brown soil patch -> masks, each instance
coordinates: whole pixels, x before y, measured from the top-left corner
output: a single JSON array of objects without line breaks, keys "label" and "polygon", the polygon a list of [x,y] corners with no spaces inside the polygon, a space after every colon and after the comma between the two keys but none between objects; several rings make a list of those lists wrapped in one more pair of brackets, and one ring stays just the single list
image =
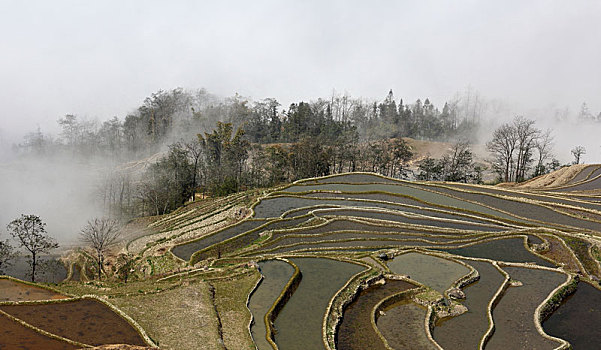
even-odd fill
[{"label": "brown soil patch", "polygon": [[0,306],[1,310],[34,326],[49,332],[81,343],[94,345],[111,344],[129,344],[146,346],[145,341],[130,324],[103,304],[91,299],[83,299],[74,301],[45,304],[17,305],[6,305]]},{"label": "brown soil patch", "polygon": [[63,295],[46,289],[7,279],[0,279],[0,302],[13,301],[28,301],[41,300],[62,299],[69,298]]},{"label": "brown soil patch", "polygon": [[79,348],[66,342],[64,342],[46,336],[22,325],[12,320],[8,317],[0,313],[0,349],[44,349],[48,350],[71,349]]},{"label": "brown soil patch", "polygon": [[539,253],[543,256],[564,265],[564,268],[568,271],[575,273],[581,269],[578,264],[575,260],[573,256],[566,248],[561,242],[559,238],[552,236],[545,236],[545,238],[550,244],[549,250]]}]

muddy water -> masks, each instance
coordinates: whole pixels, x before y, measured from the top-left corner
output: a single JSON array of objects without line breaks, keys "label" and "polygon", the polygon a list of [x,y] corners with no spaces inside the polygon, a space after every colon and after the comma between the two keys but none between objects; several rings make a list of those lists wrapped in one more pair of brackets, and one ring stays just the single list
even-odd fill
[{"label": "muddy water", "polygon": [[40,349],[51,350],[74,349],[80,348],[66,342],[60,341],[43,335],[12,320],[4,315],[0,314],[0,349]]},{"label": "muddy water", "polygon": [[457,208],[490,215],[497,217],[518,221],[523,221],[512,216],[478,204],[472,203],[457,199],[438,193],[428,191],[418,188],[402,185],[374,184],[353,185],[347,184],[325,184],[321,185],[293,186],[284,190],[287,192],[295,193],[316,190],[322,190],[348,192],[362,192],[377,191],[407,195],[429,203],[439,205]]},{"label": "muddy water", "polygon": [[428,349],[436,349],[427,337],[425,329],[425,320],[427,309],[414,303],[409,300],[407,300],[394,305],[386,310],[384,315],[380,316],[377,320],[377,327],[391,347],[398,350],[411,349],[415,350]]},{"label": "muddy water", "polygon": [[599,341],[601,338],[601,291],[588,283],[580,282],[577,291],[564,302],[543,324],[543,328],[547,334],[567,340],[576,350],[583,349],[594,349],[599,347]]},{"label": "muddy water", "polygon": [[440,208],[436,208],[421,202],[406,197],[396,196],[391,194],[377,193],[346,193],[342,194],[321,192],[304,195],[306,197],[320,198],[343,197],[349,199],[364,199],[372,201],[382,201],[394,203],[397,210],[399,210],[431,216],[437,217],[454,219],[482,223],[490,223],[490,219],[479,218],[472,216],[461,215],[463,213],[455,212],[451,212],[443,213],[439,212]]},{"label": "muddy water", "polygon": [[409,215],[405,216],[400,213],[388,212],[380,212],[372,210],[352,209],[330,209],[332,210],[327,210],[315,212],[315,216],[329,216],[333,215],[354,217],[384,220],[409,224],[430,226],[435,227],[450,228],[462,230],[487,231],[497,232],[505,230],[506,228],[499,226],[494,227],[482,225],[461,221],[440,221],[435,219],[422,217],[417,217]]},{"label": "muddy water", "polygon": [[272,242],[280,246],[301,242],[306,243],[323,241],[346,240],[406,240],[413,241],[419,239],[423,239],[432,242],[431,244],[448,244],[448,242],[458,241],[468,241],[477,238],[472,236],[462,237],[443,237],[439,235],[430,236],[426,235],[420,236],[416,235],[387,233],[367,232],[356,232],[352,233],[336,232],[316,236],[310,235],[292,236],[283,236],[278,241]]},{"label": "muddy water", "polygon": [[521,237],[501,239],[485,242],[462,248],[444,250],[450,253],[469,257],[486,258],[499,261],[514,262],[533,262],[541,266],[554,267],[554,265],[532,253],[524,247],[523,238]]},{"label": "muddy water", "polygon": [[321,178],[304,182],[305,183],[398,183],[394,180],[380,177],[375,175],[369,174],[346,174],[324,178]]},{"label": "muddy water", "polygon": [[61,299],[68,298],[65,296],[46,289],[28,285],[27,284],[14,281],[7,279],[0,279],[0,302],[9,301],[27,301],[40,300]]},{"label": "muddy water", "polygon": [[378,349],[385,350],[385,346],[373,327],[371,322],[373,315],[373,308],[383,299],[398,293],[416,287],[413,284],[399,280],[387,280],[385,284],[376,284],[362,291],[359,295],[344,311],[343,318],[337,336],[337,348],[341,350],[346,349],[352,350],[353,349],[361,350],[366,349]]},{"label": "muddy water", "polygon": [[218,243],[224,240],[253,229],[265,224],[265,221],[257,220],[247,220],[239,223],[239,224],[229,227],[200,239],[195,241],[175,246],[172,250],[173,254],[184,260],[189,260],[192,255],[197,251],[201,250],[208,247],[213,244]]},{"label": "muddy water", "polygon": [[309,244],[308,243],[285,247],[274,246],[269,248],[274,250],[258,250],[251,253],[255,255],[264,252],[271,254],[278,253],[290,252],[305,249],[336,248],[351,248],[344,250],[362,251],[367,247],[374,247],[367,250],[376,250],[384,248],[409,246],[413,247],[422,246],[430,246],[433,244],[417,241],[397,241],[375,240],[373,241],[332,241],[319,243]]},{"label": "muddy water", "polygon": [[495,323],[495,331],[486,347],[487,350],[524,349],[553,349],[560,344],[542,337],[538,332],[534,323],[534,311],[555,288],[566,281],[566,276],[560,273],[550,271],[515,267],[503,267],[513,280],[521,281],[524,285],[517,287],[509,287],[493,311],[493,319]]},{"label": "muddy water", "polygon": [[322,258],[296,258],[291,260],[300,268],[302,275],[301,283],[279,314],[275,321],[276,334],[275,341],[281,349],[291,350],[300,349],[319,349],[324,348],[322,337],[322,325],[327,306],[338,290],[355,274],[361,271],[365,268],[359,265]]},{"label": "muddy water", "polygon": [[464,288],[466,298],[462,305],[467,307],[468,311],[462,315],[444,320],[438,323],[433,332],[433,337],[443,348],[448,350],[477,349],[481,339],[488,329],[489,324],[487,316],[487,308],[488,304],[504,280],[504,276],[490,263],[466,260],[465,262],[474,267],[480,273],[480,279],[476,282]]},{"label": "muddy water", "polygon": [[91,345],[116,344],[146,345],[143,339],[131,325],[103,304],[91,299],[81,300],[49,304],[27,305],[6,305],[0,306],[1,310],[30,324],[51,333],[76,341]]},{"label": "muddy water", "polygon": [[442,258],[414,252],[410,252],[396,257],[387,263],[391,271],[396,274],[409,275],[412,279],[432,288],[441,293],[450,287],[455,281],[469,273],[469,269],[461,264]]},{"label": "muddy water", "polygon": [[501,198],[486,194],[458,191],[446,188],[437,188],[436,190],[442,193],[446,193],[459,198],[482,203],[493,208],[496,208],[524,218],[528,218],[539,221],[548,225],[568,225],[574,227],[580,227],[593,230],[600,230],[600,224],[594,222],[583,220],[564,214],[557,212],[546,207],[531,203],[528,203]]},{"label": "muddy water", "polygon": [[264,316],[274,303],[294,272],[294,268],[289,264],[283,261],[275,260],[271,260],[259,263],[263,280],[257,289],[252,295],[249,304],[249,308],[254,318],[254,322],[251,328],[251,332],[256,345],[259,350],[273,350],[266,338],[266,328],[264,320]]},{"label": "muddy water", "polygon": [[366,205],[356,201],[347,201],[343,199],[323,199],[306,197],[302,198],[286,196],[276,197],[263,199],[258,205],[254,207],[255,215],[256,218],[275,218],[279,217],[286,212],[294,209],[319,205],[326,206],[332,206],[351,205],[364,206]]},{"label": "muddy water", "polygon": [[[68,272],[64,265],[59,261],[57,256],[40,256],[38,262],[36,269],[36,276],[35,281],[45,283],[61,283],[67,276]],[[5,274],[22,280],[31,281],[31,275],[30,277],[31,268],[28,262],[29,257],[24,256],[20,256],[11,260],[12,265],[5,269]]]}]

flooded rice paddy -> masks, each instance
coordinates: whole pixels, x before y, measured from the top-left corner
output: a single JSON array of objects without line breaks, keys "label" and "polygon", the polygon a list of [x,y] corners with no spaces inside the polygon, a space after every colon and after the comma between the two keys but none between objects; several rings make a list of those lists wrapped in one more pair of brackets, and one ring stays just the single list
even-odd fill
[{"label": "flooded rice paddy", "polygon": [[1,310],[34,326],[52,333],[81,343],[93,345],[114,344],[146,345],[145,341],[129,323],[103,304],[92,299],[82,299],[74,301],[58,302],[45,304],[0,305]]},{"label": "flooded rice paddy", "polygon": [[384,310],[384,315],[379,316],[377,320],[377,326],[389,345],[394,349],[399,349],[430,350],[436,348],[428,338],[426,334],[425,319],[427,310],[423,307],[409,300],[405,300],[394,305]]},{"label": "flooded rice paddy", "polygon": [[386,280],[384,284],[375,284],[360,292],[356,299],[346,307],[337,335],[337,345],[338,349],[358,350],[367,349],[377,350],[378,349],[385,350],[386,348],[380,337],[372,325],[372,318],[374,318],[375,306],[386,298],[417,286],[402,280]]},{"label": "flooded rice paddy", "polygon": [[299,286],[279,314],[274,323],[276,331],[275,341],[281,349],[320,349],[324,347],[322,339],[322,325],[328,303],[339,289],[355,274],[365,269],[363,266],[329,259],[315,258],[295,258],[290,260],[298,266],[302,274],[302,278]]},{"label": "flooded rice paddy", "polygon": [[575,293],[566,299],[562,304],[543,324],[543,328],[547,334],[567,340],[576,350],[583,349],[593,349],[598,348],[601,337],[601,290],[600,290],[588,283],[580,282]]},{"label": "flooded rice paddy", "polygon": [[516,267],[503,267],[512,280],[520,281],[524,285],[508,288],[492,312],[495,325],[495,331],[486,346],[487,350],[505,349],[509,347],[513,349],[554,349],[560,343],[545,338],[537,331],[533,316],[536,309],[553,290],[566,281],[566,276],[561,273],[551,271]]},{"label": "flooded rice paddy", "polygon": [[50,290],[16,281],[8,279],[0,278],[0,302],[13,301],[13,302],[22,301],[48,300],[59,299],[63,299],[67,297],[59,293],[54,292]]},{"label": "flooded rice paddy", "polygon": [[26,327],[11,319],[0,312],[0,349],[8,349],[35,350],[41,349],[48,350],[59,350],[76,349],[81,348],[67,342],[55,339],[42,334],[30,328]]},{"label": "flooded rice paddy", "polygon": [[483,336],[486,332],[489,326],[487,315],[487,306],[504,281],[504,277],[491,263],[471,260],[464,260],[464,262],[475,268],[479,273],[480,279],[464,288],[466,298],[463,304],[469,310],[464,314],[439,321],[433,331],[433,337],[443,348],[448,350],[477,349]]},{"label": "flooded rice paddy", "polygon": [[533,262],[542,266],[553,267],[555,265],[539,257],[528,250],[524,246],[524,237],[516,237],[514,238],[508,238],[493,240],[487,242],[479,243],[466,247],[451,249],[444,249],[444,251],[457,255],[478,258],[486,258],[499,261],[514,262]]},{"label": "flooded rice paddy", "polygon": [[430,255],[413,252],[409,252],[395,257],[395,258],[387,263],[388,266],[393,273],[403,275],[408,275],[411,279],[421,283],[441,293],[450,287],[455,281],[469,273],[470,269],[465,266],[453,261]]},{"label": "flooded rice paddy", "polygon": [[263,279],[257,289],[252,295],[250,299],[249,306],[254,319],[251,329],[252,335],[256,345],[259,350],[271,350],[272,347],[266,339],[266,327],[264,318],[268,311],[272,306],[292,276],[294,271],[293,267],[285,261],[275,260],[264,261],[259,263],[260,269]]},{"label": "flooded rice paddy", "polygon": [[200,239],[187,243],[175,246],[172,250],[173,254],[184,260],[189,260],[193,253],[208,247],[213,244],[215,244],[258,227],[266,223],[260,220],[246,220],[217,232],[207,235]]}]

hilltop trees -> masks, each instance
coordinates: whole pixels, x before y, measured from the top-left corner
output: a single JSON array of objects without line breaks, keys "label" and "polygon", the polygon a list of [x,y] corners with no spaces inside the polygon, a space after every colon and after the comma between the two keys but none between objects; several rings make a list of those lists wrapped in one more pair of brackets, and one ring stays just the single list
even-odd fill
[{"label": "hilltop trees", "polygon": [[428,156],[421,161],[418,166],[420,172],[416,175],[419,180],[430,181],[438,181],[467,182],[482,183],[482,173],[485,169],[483,165],[474,162],[471,146],[467,141],[457,141],[452,145],[447,153],[440,159],[435,159]]},{"label": "hilltop trees", "polygon": [[179,207],[189,199],[193,193],[194,175],[194,165],[190,160],[188,151],[180,144],[177,143],[170,146],[167,155],[149,167],[145,172],[140,182],[137,187],[138,198],[142,206],[141,212],[145,214],[154,215],[159,215],[164,214]]},{"label": "hilltop trees", "polygon": [[244,137],[245,133],[242,128],[238,128],[234,134],[232,123],[227,123],[217,122],[217,128],[211,133],[205,133],[204,137],[200,134],[197,135],[199,142],[204,153],[206,164],[205,170],[207,173],[204,177],[211,191],[219,195],[225,195],[239,190],[244,166],[248,156],[249,144],[248,140]]},{"label": "hilltop trees", "polygon": [[577,146],[571,150],[571,152],[574,157],[574,164],[579,164],[581,159],[582,155],[586,154],[586,150],[585,147],[581,146]]},{"label": "hilltop trees", "polygon": [[29,252],[31,260],[30,259],[31,273],[31,281],[35,283],[36,271],[39,261],[39,255],[44,253],[48,254],[53,249],[58,248],[58,243],[51,237],[46,234],[45,223],[36,215],[22,215],[20,217],[10,222],[7,226],[8,231],[19,244]]}]

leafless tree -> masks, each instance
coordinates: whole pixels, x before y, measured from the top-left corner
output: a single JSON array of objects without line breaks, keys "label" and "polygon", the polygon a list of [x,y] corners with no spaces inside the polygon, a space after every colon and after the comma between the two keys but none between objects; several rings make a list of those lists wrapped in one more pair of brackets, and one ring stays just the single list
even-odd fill
[{"label": "leafless tree", "polygon": [[110,218],[95,218],[87,223],[80,233],[80,238],[82,242],[89,244],[96,254],[96,258],[98,266],[98,278],[101,279],[101,274],[103,271],[104,260],[105,254],[109,247],[113,245],[119,237],[121,233],[118,221]]},{"label": "leafless tree", "polygon": [[12,259],[13,255],[13,249],[11,245],[10,245],[8,241],[2,242],[4,241],[0,241],[0,275],[4,273],[4,269],[9,266],[11,265],[10,260]]},{"label": "leafless tree", "polygon": [[545,170],[544,162],[552,157],[553,137],[551,134],[551,130],[547,130],[540,136],[536,142],[535,147],[538,153],[538,160],[534,176],[542,175]]},{"label": "leafless tree", "polygon": [[513,157],[517,144],[517,139],[514,126],[510,124],[504,124],[494,131],[493,134],[492,140],[486,143],[488,151],[492,153],[494,157],[494,165],[498,172],[504,180],[506,182],[511,181]]},{"label": "leafless tree", "polygon": [[522,181],[526,178],[526,173],[532,161],[532,152],[540,135],[540,130],[534,127],[535,121],[520,117],[516,117],[513,122],[515,131],[517,136],[517,152],[518,150],[514,179],[517,181]]},{"label": "leafless tree", "polygon": [[[494,131],[492,140],[487,143],[487,149],[494,155],[494,167],[501,177],[505,182],[514,181],[523,181],[533,161],[534,151],[538,150],[537,145],[541,137],[541,131],[534,127],[535,121],[518,116],[510,123],[504,124]],[[548,144],[544,144],[547,149],[551,140],[549,135]]]},{"label": "leafless tree", "polygon": [[21,246],[28,250],[31,255],[31,281],[35,283],[36,268],[38,264],[38,258],[40,253],[49,253],[51,249],[58,248],[58,243],[56,243],[54,239],[46,234],[45,224],[37,215],[22,215],[7,225],[7,229],[12,236],[19,242]]},{"label": "leafless tree", "polygon": [[571,150],[571,152],[574,157],[574,164],[579,164],[581,159],[582,155],[586,154],[586,150],[585,147],[581,146],[578,146]]},{"label": "leafless tree", "polygon": [[194,141],[184,142],[182,147],[186,150],[189,157],[193,165],[193,185],[192,198],[194,201],[197,187],[198,187],[198,176],[200,172],[200,168],[204,165],[204,148],[202,143],[203,139],[197,137]]}]

